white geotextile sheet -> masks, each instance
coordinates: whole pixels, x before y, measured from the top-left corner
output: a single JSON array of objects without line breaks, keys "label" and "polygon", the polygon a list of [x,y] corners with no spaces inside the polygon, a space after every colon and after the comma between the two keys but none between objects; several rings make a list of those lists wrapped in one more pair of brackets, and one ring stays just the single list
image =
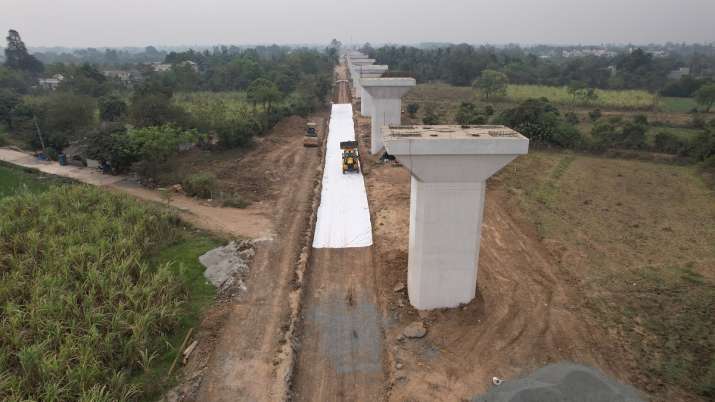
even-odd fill
[{"label": "white geotextile sheet", "polygon": [[342,152],[339,145],[341,141],[355,141],[352,104],[334,104],[332,108],[327,141],[324,172],[322,182],[321,201],[318,212],[313,244],[313,248],[338,248],[365,247],[372,245],[372,231],[367,196],[362,173],[342,173]]}]

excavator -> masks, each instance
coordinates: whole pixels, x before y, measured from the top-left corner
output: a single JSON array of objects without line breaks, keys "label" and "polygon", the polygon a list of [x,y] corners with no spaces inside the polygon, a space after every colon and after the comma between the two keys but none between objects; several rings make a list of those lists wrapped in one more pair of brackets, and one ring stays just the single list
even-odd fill
[{"label": "excavator", "polygon": [[360,173],[360,165],[359,158],[357,141],[344,141],[340,143],[340,147],[342,151],[342,173],[344,174],[348,172],[355,173]]}]

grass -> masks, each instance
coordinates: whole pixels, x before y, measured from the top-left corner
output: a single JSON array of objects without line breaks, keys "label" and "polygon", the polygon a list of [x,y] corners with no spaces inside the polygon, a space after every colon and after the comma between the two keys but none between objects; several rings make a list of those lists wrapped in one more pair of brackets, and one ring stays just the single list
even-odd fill
[{"label": "grass", "polygon": [[715,323],[715,273],[715,196],[697,176],[696,167],[594,157],[565,153],[534,151],[512,163],[514,168],[504,170],[498,175],[513,195],[512,199],[532,220],[547,244],[554,245],[562,269],[575,277],[593,320],[606,328],[618,328],[610,334],[624,334],[610,342],[624,345],[635,357],[646,383],[637,384],[656,394],[663,393],[663,387],[676,387],[706,399],[713,397],[715,390],[715,334],[711,331]]},{"label": "grass", "polygon": [[213,298],[214,290],[203,278],[203,267],[196,261],[199,255],[218,245],[220,241],[185,227],[167,209],[142,204],[130,198],[82,185],[54,186],[49,178],[0,165],[0,189],[7,190],[0,201],[0,350],[0,400],[40,400],[120,401],[154,399],[173,381],[165,376],[187,330],[197,325],[201,313]]}]

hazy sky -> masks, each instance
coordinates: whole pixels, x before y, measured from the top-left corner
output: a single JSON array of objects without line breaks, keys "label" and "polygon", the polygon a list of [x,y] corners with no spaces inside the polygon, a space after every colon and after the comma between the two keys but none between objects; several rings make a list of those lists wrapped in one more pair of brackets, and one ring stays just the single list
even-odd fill
[{"label": "hazy sky", "polygon": [[333,36],[344,42],[411,43],[432,41],[504,44],[508,43],[589,44],[612,43],[715,42],[715,0],[379,0],[334,1],[330,0],[37,0],[0,0],[0,30],[18,29],[28,46],[120,46],[285,43],[327,43]]}]

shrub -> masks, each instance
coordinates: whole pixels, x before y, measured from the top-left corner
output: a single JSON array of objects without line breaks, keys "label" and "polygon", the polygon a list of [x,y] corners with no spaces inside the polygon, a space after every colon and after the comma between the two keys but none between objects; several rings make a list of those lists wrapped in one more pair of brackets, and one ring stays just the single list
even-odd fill
[{"label": "shrub", "polygon": [[237,208],[243,209],[247,207],[250,203],[245,200],[237,193],[233,193],[231,196],[222,200],[222,204],[224,207]]},{"label": "shrub", "polygon": [[666,131],[661,131],[656,134],[654,138],[654,143],[653,147],[655,151],[660,152],[672,154],[680,154],[686,152],[688,148],[689,143],[676,135],[670,132]]},{"label": "shrub", "polygon": [[428,125],[436,125],[440,124],[440,117],[435,111],[434,107],[429,107],[427,108],[426,109],[425,114],[423,118],[423,124]]},{"label": "shrub", "polygon": [[490,116],[494,115],[495,111],[494,107],[491,105],[486,105],[484,109],[484,113],[488,116]]},{"label": "shrub", "polygon": [[590,112],[589,113],[589,117],[592,122],[596,122],[597,121],[602,117],[602,112],[599,110],[601,109],[596,109]]},{"label": "shrub", "polygon": [[197,173],[188,176],[183,180],[182,185],[185,192],[189,195],[207,199],[212,198],[212,194],[216,186],[216,177],[210,173]]},{"label": "shrub", "polygon": [[474,125],[485,124],[487,120],[486,116],[480,114],[477,110],[476,105],[470,102],[462,102],[459,107],[455,117],[456,122],[463,125]]},{"label": "shrub", "polygon": [[4,146],[8,144],[8,140],[6,132],[0,131],[0,146]]},{"label": "shrub", "polygon": [[576,125],[580,122],[578,117],[576,113],[572,112],[567,112],[564,117],[565,117],[566,122],[572,125]]}]

